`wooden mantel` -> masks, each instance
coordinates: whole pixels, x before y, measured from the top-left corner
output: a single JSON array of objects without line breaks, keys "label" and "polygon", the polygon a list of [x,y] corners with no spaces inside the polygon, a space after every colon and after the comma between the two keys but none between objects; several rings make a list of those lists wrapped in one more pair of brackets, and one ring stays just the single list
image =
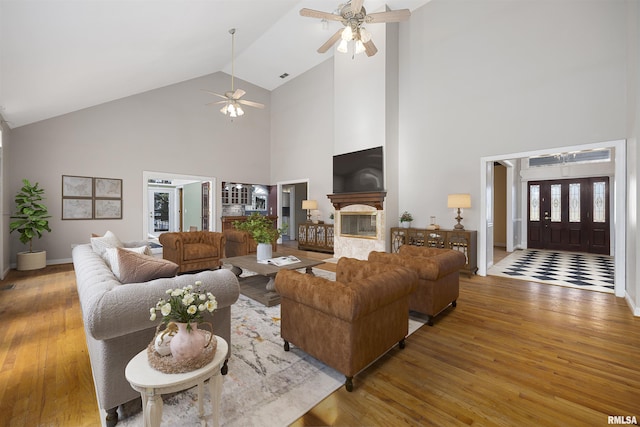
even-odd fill
[{"label": "wooden mantel", "polygon": [[358,192],[356,193],[347,193],[331,194],[327,195],[336,210],[339,210],[344,207],[351,205],[364,205],[371,206],[379,210],[383,210],[383,203],[386,196],[386,192]]}]

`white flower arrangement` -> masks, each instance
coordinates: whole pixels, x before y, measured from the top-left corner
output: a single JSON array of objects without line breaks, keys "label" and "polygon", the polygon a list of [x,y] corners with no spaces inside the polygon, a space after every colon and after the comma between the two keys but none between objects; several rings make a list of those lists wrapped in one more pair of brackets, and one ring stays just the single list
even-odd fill
[{"label": "white flower arrangement", "polygon": [[162,322],[166,324],[172,322],[187,323],[187,329],[191,329],[191,322],[197,323],[202,321],[202,314],[204,311],[213,312],[217,307],[217,301],[214,295],[210,292],[204,293],[200,293],[201,282],[196,280],[195,285],[189,285],[179,289],[167,289],[166,292],[169,296],[168,299],[160,299],[155,307],[150,308],[150,320],[155,322],[159,310],[163,317]]}]

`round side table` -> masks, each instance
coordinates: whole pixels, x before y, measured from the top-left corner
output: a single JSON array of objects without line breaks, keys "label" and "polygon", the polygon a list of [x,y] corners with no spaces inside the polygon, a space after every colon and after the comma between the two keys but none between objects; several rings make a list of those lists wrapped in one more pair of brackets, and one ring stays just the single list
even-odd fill
[{"label": "round side table", "polygon": [[161,423],[163,406],[162,395],[185,390],[198,385],[198,406],[200,419],[204,416],[203,399],[204,382],[209,379],[209,389],[211,397],[214,426],[219,426],[219,417],[222,386],[221,368],[227,355],[228,349],[228,343],[222,338],[216,335],[217,349],[213,360],[202,368],[190,372],[175,374],[167,374],[157,370],[149,365],[146,349],[137,354],[127,365],[125,371],[125,376],[134,390],[140,392],[142,398],[144,426],[159,427]]}]

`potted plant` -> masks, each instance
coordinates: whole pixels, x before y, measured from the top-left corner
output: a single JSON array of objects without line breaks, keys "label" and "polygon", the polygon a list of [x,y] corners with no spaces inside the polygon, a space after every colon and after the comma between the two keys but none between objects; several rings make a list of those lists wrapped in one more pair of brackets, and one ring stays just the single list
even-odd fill
[{"label": "potted plant", "polygon": [[257,250],[257,261],[268,259],[272,257],[272,243],[276,241],[280,236],[282,234],[286,232],[287,227],[279,228],[274,227],[272,220],[267,217],[254,212],[244,221],[234,221],[234,227],[239,230],[247,231],[251,235],[258,245]]},{"label": "potted plant", "polygon": [[412,216],[408,211],[404,211],[400,218],[400,222],[402,227],[406,228],[410,228],[410,224],[413,220]]},{"label": "potted plant", "polygon": [[45,231],[51,232],[48,221],[49,217],[47,207],[40,202],[43,200],[44,189],[40,188],[38,183],[32,184],[26,179],[23,179],[23,186],[19,192],[15,195],[16,213],[10,218],[15,220],[10,223],[10,232],[18,231],[20,235],[19,239],[24,245],[28,244],[29,248],[28,252],[18,252],[16,262],[18,270],[34,270],[46,267],[46,251],[33,251],[32,241],[35,237],[40,238]]}]

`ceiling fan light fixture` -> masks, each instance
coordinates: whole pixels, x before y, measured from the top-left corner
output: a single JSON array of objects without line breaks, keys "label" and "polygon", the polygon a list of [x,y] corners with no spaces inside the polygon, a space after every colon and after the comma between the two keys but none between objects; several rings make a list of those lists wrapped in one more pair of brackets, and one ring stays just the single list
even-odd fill
[{"label": "ceiling fan light fixture", "polygon": [[245,95],[245,91],[241,89],[235,89],[234,85],[235,69],[235,28],[228,30],[231,35],[231,90],[224,93],[224,95],[210,91],[205,91],[213,95],[224,99],[224,101],[213,102],[206,105],[220,104],[224,104],[220,111],[223,114],[232,118],[238,117],[244,115],[244,110],[240,107],[240,103],[257,108],[264,108],[263,104],[257,102],[240,99]]},{"label": "ceiling fan light fixture", "polygon": [[337,51],[341,53],[348,53],[348,41],[343,39],[344,40],[341,40],[337,48]]},{"label": "ceiling fan light fixture", "polygon": [[355,54],[359,54],[365,52],[365,47],[362,41],[361,40],[357,40],[355,44]]},{"label": "ceiling fan light fixture", "polygon": [[348,41],[353,39],[353,31],[351,27],[348,24],[342,32],[341,37],[343,41]]}]

